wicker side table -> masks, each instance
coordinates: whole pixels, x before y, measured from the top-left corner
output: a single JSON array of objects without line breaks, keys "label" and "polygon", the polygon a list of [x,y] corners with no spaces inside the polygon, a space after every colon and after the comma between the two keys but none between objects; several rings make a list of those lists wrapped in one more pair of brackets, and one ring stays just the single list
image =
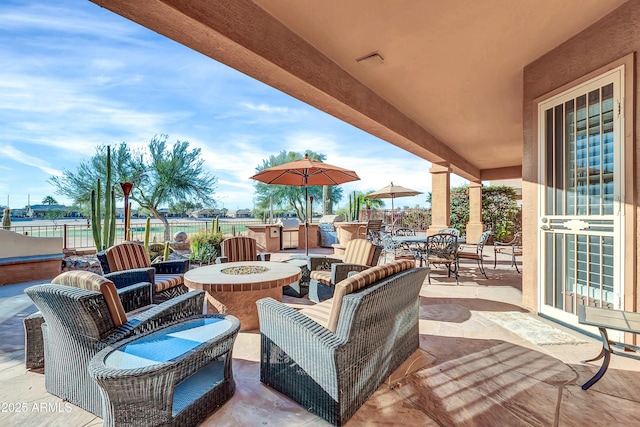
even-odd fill
[{"label": "wicker side table", "polygon": [[25,364],[27,369],[39,369],[44,368],[44,343],[41,325],[44,323],[44,318],[39,311],[24,318],[23,321],[25,332]]},{"label": "wicker side table", "polygon": [[215,314],[199,316],[147,334],[133,338],[104,349],[94,356],[89,365],[89,373],[103,390],[103,421],[105,426],[195,426],[226,402],[235,393],[235,383],[232,372],[231,355],[234,341],[241,324],[235,316]]}]

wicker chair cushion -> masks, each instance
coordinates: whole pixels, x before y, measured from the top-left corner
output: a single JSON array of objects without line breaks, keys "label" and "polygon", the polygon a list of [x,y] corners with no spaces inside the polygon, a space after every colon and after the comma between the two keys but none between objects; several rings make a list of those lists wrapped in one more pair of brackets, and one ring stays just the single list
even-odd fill
[{"label": "wicker chair cushion", "polygon": [[155,282],[154,286],[155,292],[161,292],[179,285],[184,282],[184,274],[155,274]]},{"label": "wicker chair cushion", "polygon": [[105,299],[107,306],[112,318],[115,327],[118,327],[122,325],[127,321],[127,317],[116,288],[112,282],[108,281],[101,284],[100,291],[103,295]]},{"label": "wicker chair cushion", "polygon": [[306,307],[300,310],[300,314],[301,313],[315,321],[317,323],[326,328],[328,327],[329,320],[331,312],[332,302],[333,304],[333,298],[331,298],[314,305]]},{"label": "wicker chair cushion", "polygon": [[229,262],[248,261],[255,261],[257,258],[257,244],[255,239],[248,237],[234,237],[225,239],[221,243],[221,248],[222,256],[227,257]]},{"label": "wicker chair cushion", "polygon": [[75,270],[61,273],[51,281],[52,284],[56,284],[91,290],[99,292],[102,284],[107,282],[112,283],[111,281],[98,274],[87,271]]},{"label": "wicker chair cushion", "polygon": [[149,257],[143,245],[136,243],[126,242],[108,248],[105,252],[110,270],[113,272],[141,268],[147,268],[151,266]]},{"label": "wicker chair cushion", "polygon": [[326,327],[333,332],[336,332],[342,304],[342,298],[346,295],[361,289],[371,284],[389,276],[415,267],[415,262],[411,260],[400,260],[391,263],[375,266],[354,275],[336,284],[333,301],[331,305],[331,312]]},{"label": "wicker chair cushion", "polygon": [[371,265],[371,264],[375,249],[375,245],[366,239],[353,239],[346,243],[344,258],[343,259],[344,263],[364,265]]},{"label": "wicker chair cushion", "polygon": [[317,280],[319,282],[327,285],[331,285],[331,279],[332,275],[331,270],[315,270],[310,272],[310,278],[313,279]]}]

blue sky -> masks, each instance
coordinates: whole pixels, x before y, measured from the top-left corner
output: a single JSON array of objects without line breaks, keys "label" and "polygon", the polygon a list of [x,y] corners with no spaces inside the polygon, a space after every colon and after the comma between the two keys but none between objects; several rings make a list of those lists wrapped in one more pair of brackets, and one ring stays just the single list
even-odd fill
[{"label": "blue sky", "polygon": [[[326,162],[355,170],[362,180],[343,185],[344,192],[377,190],[391,182],[425,192],[431,191],[430,164],[423,160],[247,76],[87,1],[1,1],[0,6],[0,205],[6,204],[8,195],[11,208],[25,207],[29,197],[32,205],[51,195],[62,203],[70,203],[65,197],[57,194],[47,179],[66,170],[76,171],[77,164],[92,157],[96,145],[126,142],[132,146],[144,146],[154,135],[167,134],[170,142],[185,140],[200,148],[210,172],[219,179],[214,196],[220,206],[230,210],[253,207],[254,182],[249,178],[264,159],[283,150],[302,152],[307,149],[326,154]],[[396,200],[395,206],[426,206],[424,195]],[[452,177],[452,186],[465,181]]]}]

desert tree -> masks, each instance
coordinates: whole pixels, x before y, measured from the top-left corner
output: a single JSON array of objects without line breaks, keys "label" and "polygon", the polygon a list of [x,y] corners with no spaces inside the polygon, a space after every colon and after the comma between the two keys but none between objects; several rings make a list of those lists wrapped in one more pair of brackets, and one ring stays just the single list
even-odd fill
[{"label": "desert tree", "polygon": [[[111,150],[112,171],[115,183],[130,182],[134,185],[128,199],[161,221],[165,227],[164,239],[171,240],[169,222],[160,210],[160,206],[167,206],[187,200],[207,206],[214,203],[212,197],[217,179],[206,170],[199,147],[191,149],[188,141],[178,141],[169,145],[167,135],[156,135],[148,143],[145,149],[134,149],[124,141]],[[56,192],[73,200],[75,205],[88,207],[91,193],[99,180],[104,184],[106,173],[106,145],[96,147],[96,152],[89,160],[81,162],[76,171],[64,170],[62,175],[52,177],[48,180],[56,187]],[[122,190],[119,185],[113,185],[119,200],[123,198]]]}]

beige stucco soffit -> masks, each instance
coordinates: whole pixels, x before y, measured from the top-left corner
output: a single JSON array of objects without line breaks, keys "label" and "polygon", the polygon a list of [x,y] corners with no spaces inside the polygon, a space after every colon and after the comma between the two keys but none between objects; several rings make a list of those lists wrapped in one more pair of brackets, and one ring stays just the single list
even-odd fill
[{"label": "beige stucco soffit", "polygon": [[507,179],[515,179],[522,178],[522,166],[521,165],[517,166],[507,167],[502,168],[488,169],[482,170],[480,175],[482,181],[500,180]]},{"label": "beige stucco soffit", "polygon": [[126,0],[92,0],[93,2],[293,96],[363,130],[431,162],[449,162],[454,173],[469,179],[479,176],[480,170],[370,89],[250,0],[221,1],[197,0],[147,0],[143,2]]}]

